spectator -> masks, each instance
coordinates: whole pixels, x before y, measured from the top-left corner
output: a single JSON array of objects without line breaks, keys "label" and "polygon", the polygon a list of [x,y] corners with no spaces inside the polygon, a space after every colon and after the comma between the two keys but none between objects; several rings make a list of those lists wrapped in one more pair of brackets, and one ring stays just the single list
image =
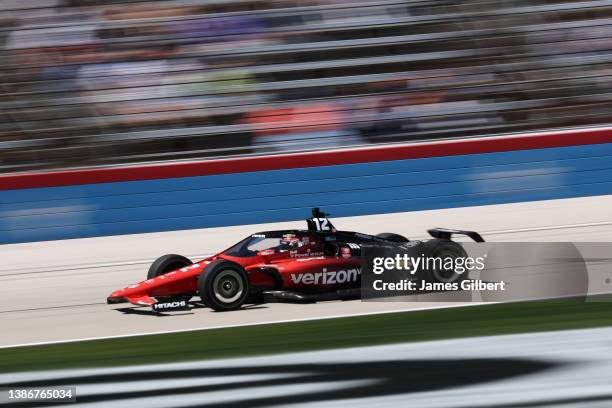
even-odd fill
[{"label": "spectator", "polygon": [[341,105],[328,103],[329,104],[315,104],[296,107],[273,109],[267,109],[251,112],[245,117],[244,122],[251,126],[254,137],[254,147],[257,151],[276,152],[294,150],[308,150],[330,148],[336,148],[348,145],[359,144],[361,141],[357,134],[348,127],[346,112]]}]

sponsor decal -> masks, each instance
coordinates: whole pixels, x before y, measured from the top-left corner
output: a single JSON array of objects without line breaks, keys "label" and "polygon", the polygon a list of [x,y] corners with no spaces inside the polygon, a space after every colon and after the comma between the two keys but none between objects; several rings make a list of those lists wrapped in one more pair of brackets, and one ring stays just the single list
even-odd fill
[{"label": "sponsor decal", "polygon": [[156,311],[160,311],[183,310],[189,307],[186,300],[176,300],[178,301],[164,302],[156,303],[152,305],[153,310]]},{"label": "sponsor decal", "polygon": [[360,250],[359,249],[361,248],[359,244],[354,243],[350,243],[350,242],[346,244],[352,249]]},{"label": "sponsor decal", "polygon": [[251,237],[256,238],[264,238],[267,236],[264,234],[254,234],[252,235],[251,236]]},{"label": "sponsor decal", "polygon": [[417,246],[421,244],[422,241],[414,240],[415,241],[410,241],[402,244],[401,246],[400,244],[400,248],[407,249],[409,249]]},{"label": "sponsor decal", "polygon": [[307,258],[322,256],[325,254],[321,251],[317,252],[311,252],[308,248],[306,253],[300,253],[299,254],[297,250],[291,250],[289,253],[292,258]]},{"label": "sponsor decal", "polygon": [[291,274],[291,280],[293,284],[318,285],[318,284],[329,285],[339,284],[358,281],[361,272],[360,268],[353,268],[345,270],[332,271],[328,271],[324,268],[322,272],[308,273]]},{"label": "sponsor decal", "polygon": [[296,259],[296,262],[302,262],[314,260],[321,260],[326,258],[323,256],[318,256],[316,257],[304,258]]}]

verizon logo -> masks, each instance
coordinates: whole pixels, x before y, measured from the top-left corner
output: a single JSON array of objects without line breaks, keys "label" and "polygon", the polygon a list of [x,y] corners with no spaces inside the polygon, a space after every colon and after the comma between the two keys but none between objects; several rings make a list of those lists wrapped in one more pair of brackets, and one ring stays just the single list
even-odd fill
[{"label": "verizon logo", "polygon": [[328,285],[339,284],[349,282],[356,282],[360,276],[360,268],[353,268],[353,269],[334,271],[326,271],[324,268],[323,272],[295,274],[291,274],[291,279],[293,284],[300,284],[315,285],[319,284]]}]

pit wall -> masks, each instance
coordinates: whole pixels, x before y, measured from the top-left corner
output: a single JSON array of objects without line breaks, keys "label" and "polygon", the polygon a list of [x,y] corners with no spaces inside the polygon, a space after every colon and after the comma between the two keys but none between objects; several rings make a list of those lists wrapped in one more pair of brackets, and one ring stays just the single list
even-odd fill
[{"label": "pit wall", "polygon": [[170,164],[80,170],[48,173],[0,176],[0,243],[14,243],[227,226],[306,219],[312,207],[319,207],[337,217],[387,213],[612,194],[612,130],[607,128],[458,140],[360,149]]}]

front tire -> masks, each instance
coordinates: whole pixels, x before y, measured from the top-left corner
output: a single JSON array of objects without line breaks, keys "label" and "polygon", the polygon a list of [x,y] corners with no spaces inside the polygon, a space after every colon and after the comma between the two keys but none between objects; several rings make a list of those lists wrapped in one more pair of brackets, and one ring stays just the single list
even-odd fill
[{"label": "front tire", "polygon": [[151,279],[164,274],[193,264],[193,262],[187,258],[183,256],[174,254],[167,254],[156,259],[151,265],[148,271],[147,275],[147,279]]},{"label": "front tire", "polygon": [[229,311],[238,309],[245,303],[250,291],[250,283],[247,274],[242,267],[234,263],[223,260],[218,260],[209,264],[201,273],[198,280],[198,292],[202,300],[202,302],[216,311]]}]

